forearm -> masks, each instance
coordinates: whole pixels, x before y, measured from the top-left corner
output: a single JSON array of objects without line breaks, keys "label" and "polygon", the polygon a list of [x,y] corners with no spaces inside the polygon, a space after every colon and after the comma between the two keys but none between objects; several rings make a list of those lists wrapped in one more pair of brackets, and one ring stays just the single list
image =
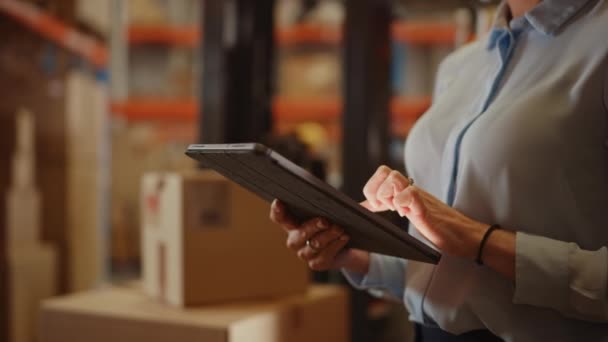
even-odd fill
[{"label": "forearm", "polygon": [[[482,250],[481,259],[486,266],[513,282],[515,288],[513,300],[514,304],[523,304],[554,309],[567,316],[593,321],[608,322],[608,245],[595,250],[585,250],[575,243],[525,233],[499,229],[491,231]],[[475,260],[484,236],[491,225],[471,218],[409,182],[410,184],[395,185],[393,189],[402,189],[392,195],[392,206],[397,209],[399,214],[408,218],[417,231],[446,255]],[[370,268],[370,274],[374,269],[372,261]],[[588,229],[601,229],[595,226]],[[379,195],[385,193],[379,190]]]},{"label": "forearm", "polygon": [[[515,281],[516,239],[516,234],[511,231],[503,229],[494,229],[489,235],[483,247],[481,257],[483,264],[509,279]],[[446,234],[447,239],[453,241],[447,245],[450,246],[447,250],[452,252],[451,254],[469,259],[475,261],[483,238],[490,228],[489,224],[467,219],[463,222],[462,218],[460,224],[461,229],[456,229],[450,234]]]}]

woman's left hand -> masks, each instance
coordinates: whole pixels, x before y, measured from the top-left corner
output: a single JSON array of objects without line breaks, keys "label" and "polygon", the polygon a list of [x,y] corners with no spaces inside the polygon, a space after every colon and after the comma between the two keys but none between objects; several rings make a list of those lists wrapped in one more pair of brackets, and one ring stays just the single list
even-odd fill
[{"label": "woman's left hand", "polygon": [[451,255],[475,259],[478,247],[485,231],[489,225],[476,221],[464,215],[427,192],[411,184],[409,179],[400,173],[382,165],[370,179],[363,190],[367,200],[363,205],[370,210],[375,212],[389,210],[397,211],[402,216],[407,217],[410,221],[423,236],[444,252]]}]

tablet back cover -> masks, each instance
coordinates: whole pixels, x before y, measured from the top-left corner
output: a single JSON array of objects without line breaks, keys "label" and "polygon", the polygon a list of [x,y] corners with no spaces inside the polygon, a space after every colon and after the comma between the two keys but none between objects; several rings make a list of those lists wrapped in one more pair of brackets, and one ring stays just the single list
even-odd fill
[{"label": "tablet back cover", "polygon": [[324,217],[344,228],[351,237],[350,247],[362,249],[372,252],[430,263],[437,263],[440,258],[439,253],[382,217],[362,207],[356,202],[337,190],[263,145],[253,143],[251,144],[217,144],[191,145],[186,152],[187,155],[201,162],[203,166],[213,169],[269,202],[277,198],[285,203],[293,215],[301,221],[315,217]]}]

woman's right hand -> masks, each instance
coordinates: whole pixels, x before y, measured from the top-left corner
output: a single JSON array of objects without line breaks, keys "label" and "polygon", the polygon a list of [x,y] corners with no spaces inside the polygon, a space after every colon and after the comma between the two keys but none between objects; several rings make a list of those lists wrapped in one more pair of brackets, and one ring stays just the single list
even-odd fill
[{"label": "woman's right hand", "polygon": [[287,247],[296,252],[298,257],[307,263],[311,269],[318,271],[343,268],[363,275],[368,272],[369,264],[369,253],[361,250],[345,248],[350,238],[341,227],[330,223],[324,218],[315,218],[298,225],[295,219],[290,215],[285,205],[278,200],[274,200],[271,206],[270,219],[275,223],[281,226],[287,233]]}]

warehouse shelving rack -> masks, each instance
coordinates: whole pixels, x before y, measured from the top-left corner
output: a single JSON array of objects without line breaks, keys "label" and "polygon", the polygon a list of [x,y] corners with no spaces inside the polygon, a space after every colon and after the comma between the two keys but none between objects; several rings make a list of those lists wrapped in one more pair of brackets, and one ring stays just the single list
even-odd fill
[{"label": "warehouse shelving rack", "polygon": [[[421,42],[444,42],[456,36],[451,28],[428,32],[420,27],[404,25],[392,26],[392,0],[345,0],[346,18],[342,30],[328,32],[303,26],[283,36],[279,33],[276,43],[280,45],[299,40],[306,43],[341,44],[343,51],[343,65],[344,85],[342,98],[306,99],[272,98],[272,63],[274,46],[272,20],[273,0],[259,0],[253,7],[248,0],[219,1],[206,0],[204,16],[203,65],[203,90],[200,98],[202,111],[200,121],[201,142],[212,143],[249,141],[253,137],[259,137],[271,132],[272,112],[282,120],[310,119],[313,112],[316,118],[340,117],[342,129],[343,191],[353,198],[360,199],[362,187],[376,166],[388,163],[389,127],[389,114],[400,116],[419,116],[430,104],[430,98],[395,100],[391,97],[389,68],[391,55],[392,34],[396,34],[399,39]],[[373,339],[367,314],[369,297],[353,291],[352,302],[352,341],[368,341]],[[237,126],[256,122],[262,122],[241,135]]]},{"label": "warehouse shelving rack", "polygon": [[[103,69],[107,67],[109,55],[105,44],[70,27],[33,6],[15,0],[1,0],[0,10],[20,21],[26,26],[80,56],[96,67]],[[194,123],[198,119],[200,110],[196,98],[173,98],[163,99],[148,97],[136,97],[113,102],[111,106],[112,112],[131,121],[154,120],[180,121]],[[272,110],[276,121],[334,120],[340,117],[343,108],[339,98],[324,98],[306,99],[283,97],[273,99]],[[147,25],[133,25],[128,27],[127,40],[131,45],[144,44],[158,44],[194,48],[202,42],[201,29],[191,26]],[[429,22],[415,23],[402,22],[391,25],[391,38],[396,42],[411,44],[453,44],[456,34],[456,28],[451,24]],[[336,45],[341,44],[343,37],[343,30],[318,25],[301,24],[294,27],[273,32],[278,46],[306,44],[323,44]],[[406,120],[414,120],[422,114],[430,104],[430,97],[417,97],[415,98],[392,98],[390,107],[392,115],[395,119]],[[399,135],[406,133],[401,129],[394,132]]]},{"label": "warehouse shelving rack", "polygon": [[[150,98],[130,98],[124,103],[113,103],[113,112],[132,120],[162,119],[164,117],[169,120],[182,120],[193,122],[197,119],[200,111],[194,104],[195,99],[176,99],[162,100]],[[273,119],[277,121],[334,120],[340,117],[342,109],[339,98],[308,98],[274,97],[272,105]],[[128,40],[130,44],[156,44],[194,48],[203,42],[204,35],[201,34],[201,30],[194,27],[185,27],[162,25],[135,25],[128,28]],[[443,44],[453,44],[456,38],[456,29],[454,25],[436,22],[411,23],[403,22],[393,24],[391,28],[393,41],[401,43],[422,45]],[[341,44],[343,37],[342,30],[318,25],[300,24],[291,28],[274,31],[274,37],[278,47],[301,45],[321,45],[325,44],[335,46]],[[391,111],[394,117],[404,120],[415,120],[428,108],[431,100],[427,97],[418,97],[414,98],[392,98]],[[403,131],[395,130],[395,134],[404,135]]]},{"label": "warehouse shelving rack", "polygon": [[[253,2],[249,0],[202,0],[205,6],[203,27],[134,26],[126,28],[127,37],[123,39],[125,44],[165,44],[191,48],[203,46],[203,84],[214,84],[215,87],[204,87],[198,100],[191,98],[173,99],[125,98],[110,104],[113,112],[130,120],[175,120],[199,123],[199,129],[206,142],[244,141],[271,132],[273,115],[276,120],[308,120],[318,118],[342,118],[343,152],[344,174],[343,191],[355,198],[360,197],[360,189],[374,167],[387,162],[389,114],[397,118],[418,118],[430,105],[430,97],[409,99],[391,98],[389,70],[391,39],[416,44],[431,44],[453,42],[455,35],[454,27],[431,24],[391,24],[391,0],[346,0],[346,21],[342,30],[327,29],[319,26],[300,25],[289,30],[275,31],[272,22],[273,0],[261,0]],[[277,45],[302,44],[341,44],[344,49],[344,73],[345,77],[343,98],[311,99],[272,98],[272,59],[276,39]],[[0,0],[0,11],[13,17],[28,27],[80,56],[98,68],[105,69],[111,58],[104,44],[73,29],[30,5],[13,0]],[[365,328],[367,298],[355,294],[353,302],[353,341],[368,341],[371,333]],[[433,7],[452,8],[474,5],[476,1],[433,1]],[[427,6],[429,1],[404,1],[413,5]]]}]

